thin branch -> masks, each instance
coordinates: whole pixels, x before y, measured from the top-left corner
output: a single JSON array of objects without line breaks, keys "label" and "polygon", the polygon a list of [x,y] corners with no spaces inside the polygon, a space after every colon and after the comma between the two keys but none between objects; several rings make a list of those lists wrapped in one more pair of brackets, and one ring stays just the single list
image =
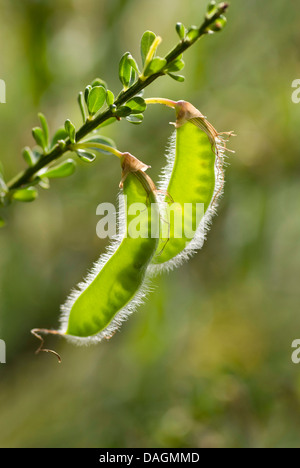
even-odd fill
[{"label": "thin branch", "polygon": [[[208,34],[209,26],[213,24],[227,9],[229,4],[224,2],[219,4],[215,13],[213,16],[206,16],[204,21],[198,30],[198,34],[192,39],[184,39],[179,43],[165,56],[166,64],[161,71],[141,80],[140,78],[130,87],[125,91],[121,92],[114,103],[115,110],[135,96],[148,86],[159,77],[166,74],[168,66],[203,36]],[[7,185],[9,191],[28,185],[32,179],[40,170],[61,157],[67,152],[70,151],[72,146],[69,137],[65,141],[65,147],[56,146],[48,153],[44,154],[42,158],[35,164],[11,180]],[[76,142],[78,142],[87,135],[109,119],[114,117],[114,112],[110,109],[107,110],[86,121],[76,133]]]}]

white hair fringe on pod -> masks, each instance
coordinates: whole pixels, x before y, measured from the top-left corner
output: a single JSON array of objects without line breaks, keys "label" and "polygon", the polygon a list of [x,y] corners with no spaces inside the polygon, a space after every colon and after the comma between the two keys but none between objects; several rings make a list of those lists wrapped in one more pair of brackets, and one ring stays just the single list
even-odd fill
[{"label": "white hair fringe on pod", "polygon": [[[199,224],[194,237],[184,249],[184,250],[170,260],[160,264],[150,264],[148,268],[152,278],[161,273],[171,271],[190,259],[197,251],[202,248],[211,224],[213,216],[216,214],[216,209],[218,205],[218,199],[223,195],[224,179],[225,151],[231,151],[226,148],[226,140],[221,134],[217,133],[209,123],[209,129],[205,128],[201,125],[201,127],[207,134],[211,141],[213,141],[212,145],[216,156],[214,169],[215,175],[215,187],[212,199],[206,211]],[[159,177],[158,189],[162,194],[166,194],[174,166],[175,162],[176,138],[176,129],[169,140],[166,152],[166,156],[167,162]],[[163,204],[162,196],[158,197],[160,203]],[[233,135],[232,131],[224,134],[229,136]],[[215,132],[210,132],[210,127]],[[192,119],[197,126],[196,120]]]},{"label": "white hair fringe on pod", "polygon": [[100,332],[90,337],[77,337],[66,334],[70,312],[75,302],[82,293],[94,280],[107,262],[114,254],[122,243],[126,230],[125,199],[123,193],[120,191],[118,199],[119,210],[118,215],[118,233],[106,250],[94,264],[88,273],[84,281],[78,284],[71,292],[65,303],[61,306],[60,327],[57,334],[63,335],[66,340],[76,345],[87,346],[91,344],[95,344],[105,339],[109,339],[120,327],[125,320],[136,310],[138,306],[142,304],[147,295],[151,291],[149,277],[146,276],[140,288],[131,300],[115,316],[106,328]]}]

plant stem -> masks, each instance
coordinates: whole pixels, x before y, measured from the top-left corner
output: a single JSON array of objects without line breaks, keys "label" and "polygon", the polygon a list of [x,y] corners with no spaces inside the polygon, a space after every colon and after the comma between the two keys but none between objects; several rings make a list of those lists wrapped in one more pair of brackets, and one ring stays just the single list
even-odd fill
[{"label": "plant stem", "polygon": [[85,149],[92,148],[90,149],[97,148],[98,148],[104,151],[109,152],[119,158],[120,158],[125,154],[108,145],[102,144],[95,142],[84,142],[77,144],[75,144],[71,145],[70,149],[76,151],[76,149]]},{"label": "plant stem", "polygon": [[160,104],[165,105],[168,107],[175,108],[177,102],[169,99],[163,98],[146,98],[145,101],[147,105],[150,104]]},{"label": "plant stem", "polygon": [[[165,57],[166,61],[166,65],[161,71],[141,80],[140,78],[131,86],[125,91],[121,92],[113,104],[118,108],[136,95],[148,86],[159,77],[167,74],[167,67],[177,58],[203,36],[207,34],[209,26],[217,20],[227,9],[229,5],[225,2],[219,4],[215,13],[212,17],[206,16],[204,22],[200,27],[196,36],[192,40],[188,39],[184,39],[173,48]],[[71,142],[68,137],[65,141],[65,147],[56,146],[49,152],[43,155],[39,161],[11,180],[7,185],[9,191],[14,190],[30,183],[33,177],[42,169],[58,159],[73,148]],[[106,121],[114,116],[114,112],[109,108],[103,112],[87,120],[76,133],[76,142],[79,141]]]}]

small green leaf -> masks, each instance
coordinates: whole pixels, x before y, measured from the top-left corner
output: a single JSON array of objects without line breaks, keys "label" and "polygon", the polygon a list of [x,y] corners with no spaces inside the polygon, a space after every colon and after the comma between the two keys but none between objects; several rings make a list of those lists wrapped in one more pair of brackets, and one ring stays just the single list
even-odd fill
[{"label": "small green leaf", "polygon": [[177,59],[169,64],[166,69],[167,72],[175,72],[179,71],[183,69],[185,65],[184,61],[180,59]]},{"label": "small green leaf", "polygon": [[35,200],[37,198],[38,194],[37,190],[33,187],[29,187],[25,189],[23,189],[17,190],[17,191],[13,193],[13,199],[18,201],[25,202],[31,202]]},{"label": "small green leaf", "polygon": [[106,90],[107,88],[107,83],[103,80],[99,78],[95,78],[91,84],[92,87],[99,86],[101,86],[105,88]]},{"label": "small green leaf", "polygon": [[217,12],[217,8],[216,1],[212,0],[209,4],[207,8],[207,14],[208,12],[209,16],[211,16]]},{"label": "small green leaf", "polygon": [[66,147],[66,143],[65,140],[58,140],[57,145],[58,143],[59,148],[64,151]]},{"label": "small green leaf", "polygon": [[199,28],[195,26],[192,26],[188,31],[186,35],[186,39],[190,42],[192,42],[198,38],[199,36]]},{"label": "small green leaf", "polygon": [[131,86],[135,83],[136,79],[136,72],[132,67],[131,70],[131,74],[129,84],[129,86]]},{"label": "small green leaf", "polygon": [[153,58],[147,66],[143,74],[144,74],[145,77],[158,73],[164,68],[167,62],[164,58],[158,57]]},{"label": "small green leaf", "polygon": [[61,127],[56,131],[54,135],[51,143],[51,147],[55,146],[58,142],[60,140],[66,140],[64,139],[68,138],[68,133],[65,128]]},{"label": "small green leaf", "polygon": [[145,63],[145,61],[150,48],[156,38],[156,34],[150,31],[146,31],[143,35],[141,40],[141,44],[140,48],[143,66]]},{"label": "small green leaf", "polygon": [[60,164],[49,169],[47,171],[40,175],[41,179],[45,177],[49,179],[58,178],[64,178],[70,176],[75,172],[76,166],[76,165],[73,159],[68,159]]},{"label": "small green leaf", "polygon": [[77,149],[76,152],[76,153],[79,157],[79,158],[85,162],[89,162],[87,163],[93,162],[96,158],[96,156],[92,153],[86,150],[81,149]]},{"label": "small green leaf", "polygon": [[127,59],[131,66],[136,72],[138,74],[140,74],[140,71],[136,61],[130,53],[127,58]]},{"label": "small green leaf", "polygon": [[106,101],[107,105],[109,106],[113,105],[115,98],[113,92],[109,90],[107,90]]},{"label": "small green leaf", "polygon": [[0,218],[0,228],[4,227],[6,224],[5,220],[1,217]]},{"label": "small green leaf", "polygon": [[122,106],[115,112],[116,117],[123,118],[121,117],[126,117],[131,114],[131,108],[126,106]]},{"label": "small green leaf", "polygon": [[25,161],[28,165],[30,167],[31,167],[38,161],[39,157],[37,157],[37,153],[31,150],[31,148],[27,147],[25,147],[22,152],[22,155]]},{"label": "small green leaf", "polygon": [[[82,140],[82,143],[97,143],[109,146],[113,148],[116,148],[115,142],[111,139],[107,137],[100,135],[94,135],[89,138],[90,139]],[[96,147],[92,147],[90,148],[94,151],[100,152],[99,153],[107,155],[111,155],[111,153],[100,148]]]},{"label": "small green leaf", "polygon": [[168,73],[169,76],[173,79],[178,82],[184,82],[185,78],[184,76],[180,75],[175,75],[171,73]]},{"label": "small green leaf", "polygon": [[[37,176],[33,176],[33,178],[30,182],[30,188],[31,188],[36,185],[38,185],[41,179],[40,176],[36,175]],[[28,188],[28,184],[27,187],[25,188]]]},{"label": "small green leaf", "polygon": [[65,122],[65,129],[69,137],[72,144],[74,144],[76,141],[76,130],[74,125],[68,118]]},{"label": "small green leaf", "polygon": [[46,145],[46,149],[48,148],[49,144],[49,129],[47,121],[45,115],[41,113],[39,113],[38,116],[40,120],[42,128],[44,135],[44,137]]},{"label": "small green leaf", "polygon": [[122,57],[119,64],[119,78],[125,90],[126,89],[127,89],[130,83],[132,75],[132,66],[127,58],[132,55],[128,52],[126,52]]},{"label": "small green leaf", "polygon": [[143,89],[137,93],[136,96],[140,97],[144,97],[143,96],[145,92],[145,89]]},{"label": "small green leaf", "polygon": [[87,86],[86,87],[84,93],[84,97],[86,104],[88,103],[88,99],[90,91],[91,91],[92,87],[93,86],[89,85]]},{"label": "small green leaf", "polygon": [[141,97],[135,97],[126,102],[126,106],[130,108],[131,110],[131,114],[139,114],[145,111],[146,107],[147,107],[146,104],[145,100]]},{"label": "small green leaf", "polygon": [[37,149],[33,149],[34,156],[36,160],[37,161],[42,158],[43,154],[41,151],[42,150]]},{"label": "small green leaf", "polygon": [[134,114],[136,115],[131,115],[126,117],[126,120],[131,123],[137,125],[137,124],[141,124],[143,122],[144,116],[143,114]]},{"label": "small green leaf", "polygon": [[79,92],[77,100],[79,105],[82,117],[83,122],[85,122],[87,117],[86,114],[84,102],[84,97],[82,92]]},{"label": "small green leaf", "polygon": [[37,144],[42,147],[45,152],[46,149],[46,142],[43,130],[39,127],[34,127],[32,130],[32,134]]},{"label": "small green leaf", "polygon": [[110,118],[101,124],[97,127],[99,129],[110,125],[116,122],[117,119],[114,117],[112,117]]},{"label": "small green leaf", "polygon": [[43,178],[39,180],[38,184],[42,189],[47,190],[50,188],[50,182],[48,178],[47,177],[43,177]]},{"label": "small green leaf", "polygon": [[95,114],[101,109],[104,104],[106,100],[106,89],[102,86],[96,86],[91,89],[91,90],[88,97],[88,101],[87,106],[88,104],[88,110],[91,116]]},{"label": "small green leaf", "polygon": [[182,23],[178,22],[176,25],[176,31],[180,39],[183,40],[185,36],[186,31],[184,25]]},{"label": "small green leaf", "polygon": [[227,24],[227,20],[225,16],[223,15],[221,15],[217,20],[208,27],[208,30],[211,32],[218,32],[222,30],[226,25]]}]

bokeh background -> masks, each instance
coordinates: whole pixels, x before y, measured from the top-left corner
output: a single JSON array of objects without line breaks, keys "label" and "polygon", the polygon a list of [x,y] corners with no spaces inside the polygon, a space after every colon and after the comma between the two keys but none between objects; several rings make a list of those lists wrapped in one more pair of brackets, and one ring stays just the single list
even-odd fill
[{"label": "bokeh background", "polygon": [[[50,354],[33,355],[38,343],[29,333],[32,327],[57,327],[60,304],[107,245],[96,236],[96,206],[103,201],[115,202],[121,169],[113,158],[99,158],[94,165],[80,164],[74,177],[53,182],[50,191],[40,191],[40,198],[32,204],[14,204],[4,214],[9,224],[0,233],[0,337],[7,343],[7,364],[0,364],[0,447],[300,447],[300,367],[291,362],[291,342],[300,336],[300,269],[299,124],[300,106],[291,102],[291,82],[300,76],[299,51],[299,7],[279,0],[269,2],[232,0],[226,29],[221,33],[203,39],[185,54],[185,84],[179,84],[167,77],[156,81],[145,92],[146,97],[157,95],[192,101],[220,131],[235,130],[238,136],[230,141],[230,147],[237,152],[230,156],[224,196],[204,247],[190,262],[179,269],[154,281],[154,290],[147,302],[123,326],[113,339],[95,347],[78,348],[51,337],[46,342],[63,356],[62,366]],[[139,58],[139,39],[148,28],[163,37],[160,55],[165,54],[177,41],[174,25],[180,20],[187,26],[201,23],[207,2],[196,0],[106,0],[0,0],[0,77],[7,83],[7,104],[0,104],[1,156],[7,180],[25,167],[21,154],[21,147],[33,144],[31,128],[38,124],[37,111],[46,113],[53,131],[69,117],[79,126],[80,116],[76,101],[77,93],[99,75],[116,94],[119,90],[118,61],[127,49]],[[105,128],[103,133],[115,139],[120,149],[130,151],[152,166],[151,175],[156,180],[164,161],[164,148],[172,130],[168,123],[172,119],[171,110],[154,106],[148,109],[142,126],[133,126],[125,121]]]}]

